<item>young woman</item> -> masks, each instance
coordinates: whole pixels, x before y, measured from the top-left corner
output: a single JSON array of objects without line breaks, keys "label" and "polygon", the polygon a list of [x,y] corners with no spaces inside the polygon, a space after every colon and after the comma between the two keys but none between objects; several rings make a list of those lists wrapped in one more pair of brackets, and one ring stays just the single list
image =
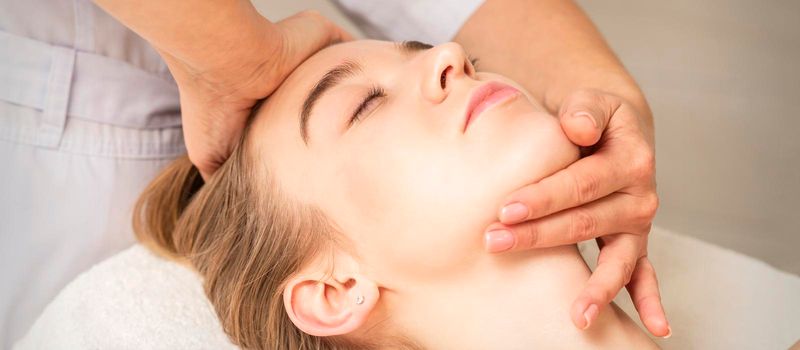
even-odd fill
[{"label": "young woman", "polygon": [[499,75],[477,72],[460,45],[450,43],[434,47],[416,42],[355,41],[327,47],[299,66],[253,116],[231,158],[205,183],[186,158],[176,161],[149,186],[137,205],[134,227],[140,239],[152,249],[192,265],[204,279],[207,294],[230,338],[247,349],[375,349],[422,348],[426,349],[655,348],[653,342],[619,309],[603,311],[586,330],[575,329],[567,311],[591,273],[573,245],[497,256],[484,251],[483,229],[492,222],[505,194],[560,170],[579,158],[579,151],[564,135],[556,119],[548,113],[517,84]]}]

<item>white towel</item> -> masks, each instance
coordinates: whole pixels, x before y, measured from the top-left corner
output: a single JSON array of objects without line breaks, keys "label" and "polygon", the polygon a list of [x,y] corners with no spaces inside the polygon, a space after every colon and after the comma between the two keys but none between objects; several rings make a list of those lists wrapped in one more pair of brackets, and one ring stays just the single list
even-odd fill
[{"label": "white towel", "polygon": [[86,271],[72,282],[51,302],[26,335],[15,345],[15,349],[169,349],[239,349],[231,343],[222,329],[211,304],[205,296],[200,276],[188,268],[156,256],[141,245],[135,245]]},{"label": "white towel", "polygon": [[[85,272],[63,290],[39,318],[26,336],[16,345],[19,349],[235,349],[222,330],[211,305],[203,293],[200,277],[190,269],[157,257],[141,246],[136,245]],[[650,256],[658,272],[663,299],[674,333],[672,339],[656,341],[665,349],[786,349],[800,338],[800,277],[779,271],[755,259],[685,236],[655,227],[650,238]],[[638,322],[638,318],[627,294],[623,291],[615,301]],[[596,260],[596,248],[583,243],[581,248],[588,261]]]}]

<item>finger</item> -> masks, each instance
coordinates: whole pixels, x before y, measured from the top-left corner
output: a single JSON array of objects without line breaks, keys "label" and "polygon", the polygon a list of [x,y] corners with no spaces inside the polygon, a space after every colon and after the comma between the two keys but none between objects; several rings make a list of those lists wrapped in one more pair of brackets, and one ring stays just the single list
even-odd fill
[{"label": "finger", "polygon": [[[188,156],[190,160],[200,173],[204,181],[208,181],[225,159],[220,159],[220,155],[226,148],[218,142],[221,138],[218,132],[221,128],[212,128],[206,121],[210,119],[208,115],[197,112],[193,105],[182,101],[182,116],[183,124],[182,128]],[[182,96],[183,101],[186,96]]]},{"label": "finger", "polygon": [[318,12],[313,10],[306,10],[298,13],[276,23],[282,30],[286,47],[285,53],[290,67],[289,71],[304,61],[309,57],[318,51],[336,42],[351,40],[352,36],[329,20]]},{"label": "finger", "polygon": [[662,305],[658,284],[655,271],[648,258],[645,256],[639,259],[627,288],[641,320],[647,329],[655,336],[667,338],[671,335],[671,330]]},{"label": "finger", "polygon": [[335,36],[333,42],[337,42],[342,41],[342,42],[351,41],[356,39],[357,38],[343,28],[336,26]]},{"label": "finger", "polygon": [[608,238],[606,244],[600,252],[597,266],[589,279],[585,288],[573,304],[570,312],[573,323],[580,329],[587,329],[596,318],[601,310],[612,301],[618,293],[629,281],[638,259],[643,237],[632,234],[619,234]]},{"label": "finger", "polygon": [[499,221],[505,224],[513,224],[542,217],[569,208],[584,204],[606,196],[624,187],[632,180],[623,173],[625,168],[612,159],[601,149],[593,155],[579,160],[567,167],[536,183],[525,186],[510,195],[506,201],[506,205],[499,210]]},{"label": "finger", "polygon": [[[550,247],[576,243],[598,237],[621,232],[628,232],[645,235],[649,232],[651,221],[655,211],[647,208],[647,204],[641,204],[645,200],[639,197],[625,193],[617,192],[583,206],[562,211],[542,218],[508,226],[504,225],[490,225],[486,233],[487,250],[492,253]],[[500,236],[507,237],[511,242],[510,246],[501,246]]]},{"label": "finger", "polygon": [[593,145],[599,141],[603,132],[616,111],[621,104],[620,100],[612,95],[610,95],[593,90],[581,90],[568,96],[562,104],[559,114],[559,118],[563,130],[570,140],[574,143],[580,146],[589,146]]}]

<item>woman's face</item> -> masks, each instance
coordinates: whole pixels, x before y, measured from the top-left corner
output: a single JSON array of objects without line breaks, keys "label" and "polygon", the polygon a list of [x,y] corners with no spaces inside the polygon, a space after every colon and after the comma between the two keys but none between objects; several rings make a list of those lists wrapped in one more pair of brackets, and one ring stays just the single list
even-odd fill
[{"label": "woman's face", "polygon": [[[319,207],[339,230],[351,239],[369,275],[379,282],[383,279],[404,283],[439,279],[467,268],[483,254],[483,230],[494,220],[504,197],[517,188],[536,181],[567,166],[578,158],[578,149],[568,141],[555,118],[547,113],[517,83],[496,74],[475,72],[462,47],[452,42],[428,49],[420,43],[401,44],[379,41],[354,41],[331,46],[314,55],[295,70],[265,104],[254,122],[251,138],[281,188],[299,201]],[[524,92],[485,109],[464,128],[468,106],[474,93],[487,82],[504,82]],[[355,111],[360,109],[359,117],[351,122]],[[375,97],[362,106],[368,96]]]}]

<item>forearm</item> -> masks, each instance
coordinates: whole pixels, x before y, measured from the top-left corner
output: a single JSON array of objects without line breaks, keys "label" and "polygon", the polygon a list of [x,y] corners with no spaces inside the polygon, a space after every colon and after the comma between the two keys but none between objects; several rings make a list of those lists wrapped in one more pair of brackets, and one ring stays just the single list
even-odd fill
[{"label": "forearm", "polygon": [[641,113],[647,127],[652,131],[652,116],[646,101],[640,89],[607,45],[597,29],[579,7],[570,0],[488,0],[470,17],[453,40],[463,45],[468,53],[479,58],[481,69],[503,74],[516,80],[543,102],[550,111],[555,113],[567,95],[578,89],[596,89],[619,95],[632,103]]},{"label": "forearm", "polygon": [[[273,30],[269,22],[259,14],[248,0],[147,0],[139,1],[117,0],[95,0],[95,3],[148,41],[162,53],[198,69],[205,67],[214,67],[230,57],[232,53],[259,50],[250,44],[261,41],[251,39],[264,35],[269,35],[269,31]],[[238,57],[250,57],[252,54],[243,54]]]}]

